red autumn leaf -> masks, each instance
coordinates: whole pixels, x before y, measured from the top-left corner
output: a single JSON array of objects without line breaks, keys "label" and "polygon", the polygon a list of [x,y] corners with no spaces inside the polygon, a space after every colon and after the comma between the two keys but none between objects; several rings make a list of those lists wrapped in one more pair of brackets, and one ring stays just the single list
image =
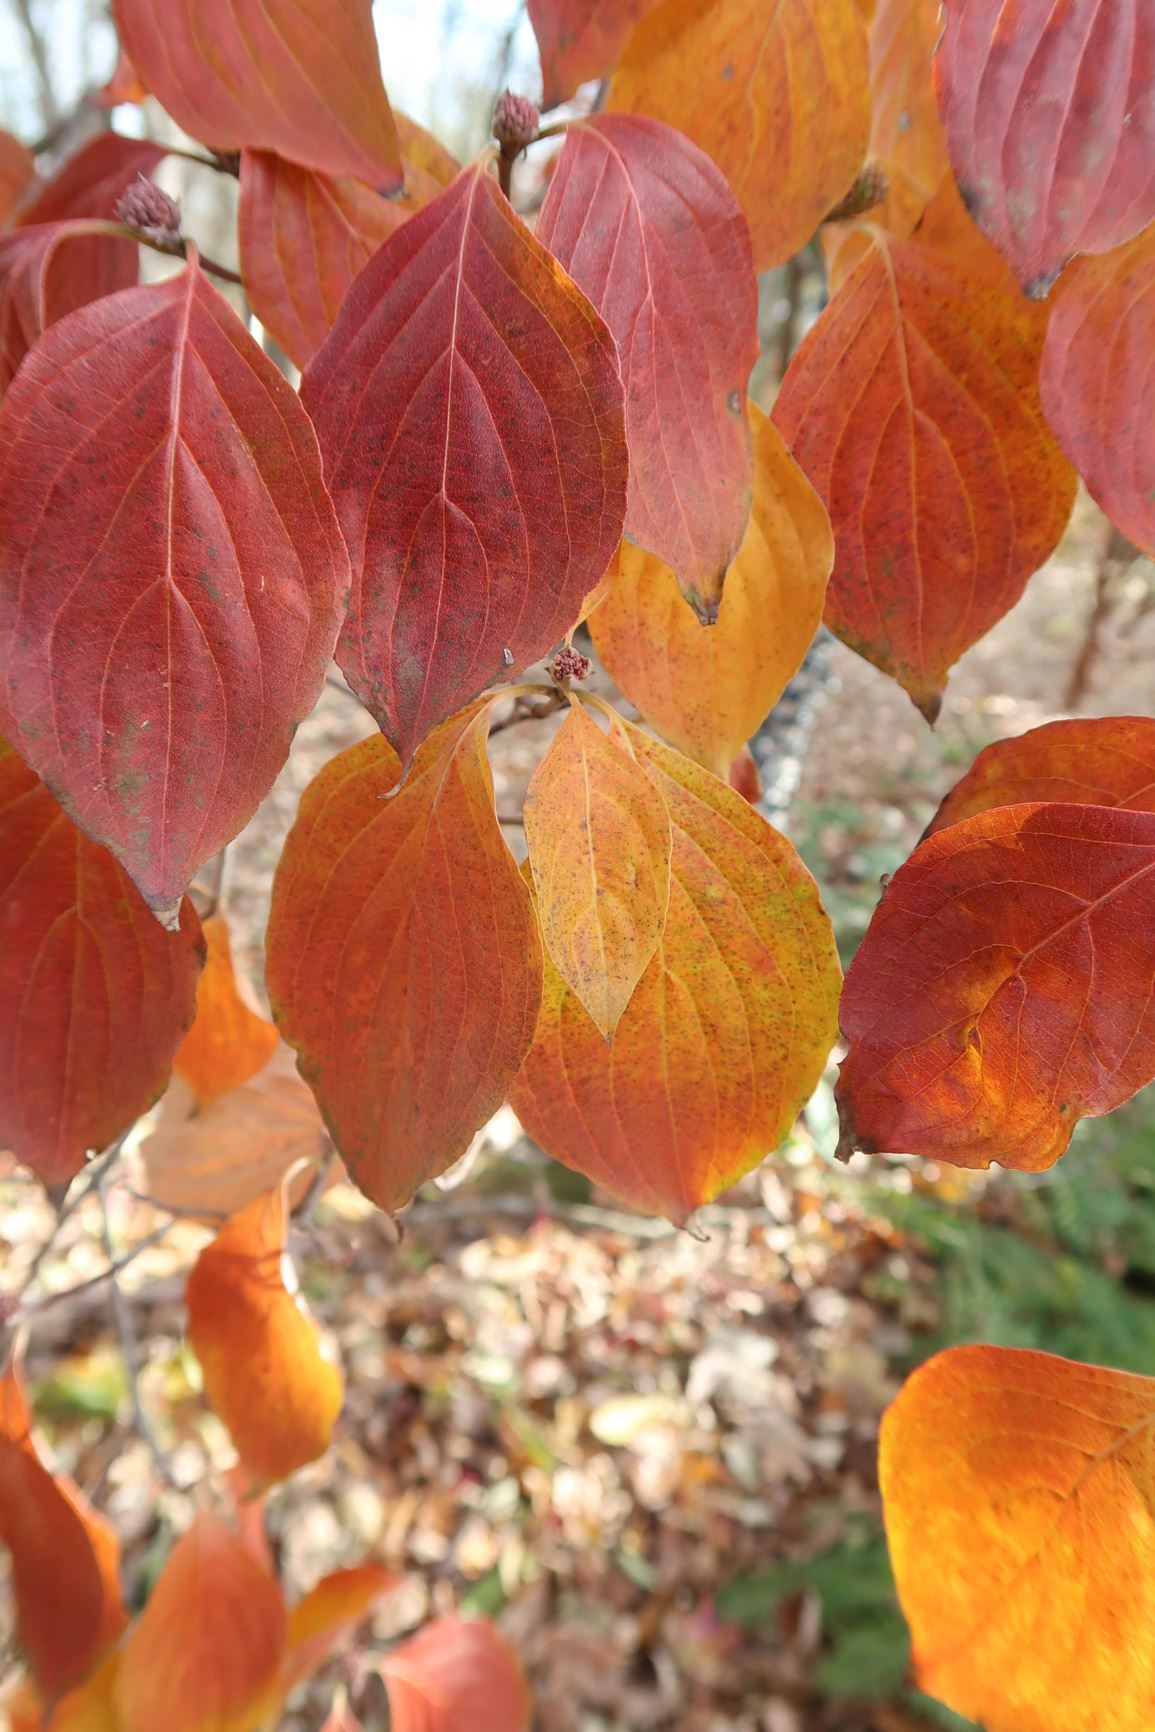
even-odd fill
[{"label": "red autumn leaf", "polygon": [[1053,294],[1042,366],[1041,389],[1045,411],[1061,445],[1083,477],[1093,497],[1122,532],[1149,553],[1155,554],[1155,401],[1149,361],[1155,341],[1155,223],[1134,240],[1102,256],[1075,259],[1064,272]]},{"label": "red autumn leaf", "polygon": [[302,1073],[313,1087],[336,1144],[361,1190],[390,1213],[404,1205],[421,1185],[453,1164],[501,1102],[532,1038],[541,989],[541,949],[531,899],[497,826],[486,746],[489,706],[484,701],[445,724],[424,744],[402,786],[396,756],[378,736],[333,758],[307,790],[277,869],[267,941],[267,982],[274,1013],[285,1038],[298,1050]]},{"label": "red autumn leaf", "polygon": [[380,1668],[388,1690],[392,1732],[455,1732],[467,1725],[470,1732],[530,1732],[531,1698],[515,1651],[491,1624],[478,1620],[437,1619],[386,1656]]},{"label": "red autumn leaf", "polygon": [[64,220],[88,218],[113,221],[119,199],[140,176],[151,177],[168,152],[167,147],[152,140],[127,138],[111,132],[102,132],[71,155],[17,214],[21,227]]},{"label": "red autumn leaf", "polygon": [[623,51],[607,96],[610,110],[648,114],[679,128],[718,164],[749,221],[756,270],[765,271],[801,249],[854,181],[862,163],[871,126],[867,31],[856,0],[691,0],[662,0],[648,10]]},{"label": "red autumn leaf", "polygon": [[240,177],[239,235],[241,267],[247,293],[261,322],[298,366],[304,367],[328,334],[351,282],[372,254],[407,218],[426,204],[455,177],[459,165],[427,132],[398,113],[406,191],[388,200],[356,180],[323,176],[269,152],[245,151],[242,157]]},{"label": "red autumn leaf", "polygon": [[125,1621],[118,1580],[119,1550],[114,1531],[67,1481],[56,1479],[40,1460],[30,1435],[30,1417],[16,1372],[10,1369],[0,1380],[0,1542],[11,1554],[11,1580],[19,1639],[40,1695],[49,1703],[85,1679],[105,1647],[117,1639]]},{"label": "red autumn leaf", "polygon": [[279,1042],[274,1026],[252,1008],[241,994],[233,966],[228,924],[219,913],[205,920],[203,928],[207,949],[206,962],[197,985],[197,1009],[194,1023],[174,1057],[173,1069],[187,1082],[203,1105],[243,1085],[266,1065]]},{"label": "red autumn leaf", "polygon": [[281,769],[297,722],[310,711],[321,688],[340,619],[347,575],[344,547],[324,486],[316,441],[296,395],[193,261],[181,275],[102,300],[49,327],[0,406],[0,728],[52,789],[81,828],[115,852],[161,919],[170,920],[196,869],[241,830]]},{"label": "red autumn leaf", "polygon": [[1041,333],[1039,320],[1001,266],[972,273],[952,258],[873,229],[871,247],[807,335],[789,366],[774,408],[774,421],[827,507],[835,533],[835,564],[827,594],[826,623],[850,646],[900,682],[930,721],[937,716],[950,666],[1018,601],[1027,580],[1056,546],[1071,509],[1076,481],[1044,421],[1037,386]]},{"label": "red autumn leaf", "polygon": [[943,800],[926,834],[931,834],[994,807],[1043,801],[1098,805],[1140,811],[1155,811],[1155,718],[1110,716],[1052,722],[1015,738],[995,742],[980,753],[969,771]]},{"label": "red autumn leaf", "polygon": [[402,1579],[377,1565],[366,1564],[333,1572],[322,1580],[289,1610],[286,1658],[282,1673],[281,1689],[286,1696],[297,1684],[312,1676],[366,1619],[379,1599]]},{"label": "red autumn leaf", "polygon": [[1146,0],[1111,0],[1110,4],[1056,5],[1054,0],[951,0],[934,64],[936,88],[956,180],[974,217],[1000,250],[1029,294],[1044,294],[1072,253],[1102,252],[1133,236],[1155,216],[1155,19]]},{"label": "red autumn leaf", "polygon": [[764,791],[761,773],[757,762],[749,746],[744,745],[731,765],[728,776],[729,785],[749,803],[755,806],[759,805],[764,796]]},{"label": "red autumn leaf", "polygon": [[706,621],[716,618],[725,572],[740,547],[750,514],[752,453],[746,406],[746,384],[759,351],[756,285],[747,224],[720,171],[697,146],[663,122],[632,115],[597,115],[570,127],[537,224],[537,234],[591,299],[616,339],[626,393],[626,432],[631,455],[626,534],[672,568],[685,594]]},{"label": "red autumn leaf", "polygon": [[83,1164],[88,1151],[106,1146],[157,1098],[168,1077],[173,1054],[193,1015],[196,980],[203,952],[196,913],[186,900],[179,933],[168,933],[155,921],[123,870],[107,852],[79,832],[36,776],[0,741],[0,1148],[8,1148],[52,1189],[66,1184]]},{"label": "red autumn leaf", "polygon": [[776,1149],[816,1085],[834,1042],[840,973],[830,924],[808,872],[789,843],[723,781],[633,728],[629,738],[669,808],[673,834],[669,906],[662,941],[617,1027],[611,1047],[547,958],[545,988],[534,1044],[510,1092],[511,1104],[529,1134],[550,1154],[636,1206],[681,1222]]},{"label": "red autumn leaf", "polygon": [[495,681],[513,677],[542,657],[577,620],[583,601],[602,577],[621,537],[628,467],[622,393],[613,338],[589,302],[516,216],[483,161],[470,168],[386,242],[356,279],[327,341],[305,371],[301,394],[319,434],[328,478],[349,547],[354,575],[352,602],[337,654],[342,670],[407,764],[425,734]]},{"label": "red autumn leaf", "polygon": [[1079,1118],[1109,1113],[1155,1077],[1155,1006],[1149,953],[1134,938],[1155,927],[1155,815],[1109,807],[1030,803],[992,809],[932,835],[892,877],[846,979],[840,1018],[850,1048],[837,1087],[845,1149],[915,1153],[969,1167],[1003,1166],[1035,1171],[1051,1166],[1064,1152]]},{"label": "red autumn leaf", "polygon": [[113,0],[113,13],[122,45],[148,88],[181,128],[214,150],[228,152],[248,148],[272,150],[325,174],[354,176],[384,190],[397,190],[402,179],[397,133],[382,81],[370,0]]},{"label": "red autumn leaf", "polygon": [[70,220],[0,233],[0,396],[6,391],[24,356],[48,326],[78,308],[137,282],[139,251],[136,241],[99,232],[101,224]]},{"label": "red autumn leaf", "polygon": [[0,129],[0,223],[7,222],[22,198],[26,196],[35,183],[37,174],[35,160],[31,152],[11,133]]},{"label": "red autumn leaf", "polygon": [[279,1682],[286,1641],[286,1613],[279,1585],[218,1519],[202,1513],[172,1549],[146,1606],[124,1643],[114,1686],[114,1703],[122,1732],[252,1732],[279,1706]]},{"label": "red autumn leaf", "polygon": [[304,1308],[286,1252],[288,1216],[283,1184],[279,1185],[232,1216],[201,1253],[187,1281],[188,1337],[202,1368],[206,1398],[224,1424],[253,1483],[261,1487],[282,1480],[326,1451],[343,1398],[342,1375],[324,1352],[315,1324]]},{"label": "red autumn leaf", "polygon": [[540,52],[543,91],[542,108],[548,111],[574,94],[580,84],[610,75],[632,31],[656,0],[527,0],[527,9]]},{"label": "red autumn leaf", "polygon": [[888,1540],[900,1601],[911,1628],[914,1671],[921,1688],[991,1732],[1136,1732],[1151,1724],[1154,1695],[1151,1630],[1155,1611],[1155,1484],[1150,1443],[1155,1426],[1155,1380],[1032,1351],[966,1345],[936,1355],[910,1377],[882,1421],[879,1465]]},{"label": "red autumn leaf", "polygon": [[[176,1077],[161,1105],[156,1124],[139,1148],[146,1193],[159,1207],[211,1220],[233,1213],[280,1182],[293,1166],[326,1158],[332,1148],[312,1092],[298,1074],[292,1052],[280,1041],[268,1063],[250,1080],[200,1108],[188,1086]],[[315,1173],[301,1173],[290,1187],[294,1204],[308,1190]]]},{"label": "red autumn leaf", "polygon": [[604,734],[583,705],[575,703],[532,778],[525,797],[523,818],[543,942],[563,979],[608,1042],[662,939],[670,893],[671,824],[661,793],[628,747]]}]

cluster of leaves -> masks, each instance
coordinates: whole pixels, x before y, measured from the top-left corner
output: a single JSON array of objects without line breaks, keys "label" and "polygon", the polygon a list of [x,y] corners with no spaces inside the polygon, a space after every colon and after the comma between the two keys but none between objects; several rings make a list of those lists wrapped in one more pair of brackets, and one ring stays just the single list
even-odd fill
[{"label": "cluster of leaves", "polygon": [[[0,920],[0,1139],[57,1190],[157,1097],[192,1017],[204,942],[187,887],[253,816],[335,659],[381,733],[328,763],[307,793],[272,886],[266,974],[273,1011],[355,1182],[390,1214],[454,1162],[506,1097],[545,1150],[636,1205],[681,1221],[777,1147],[821,1074],[835,1039],[842,975],[816,887],[791,847],[724,778],[807,649],[820,618],[935,717],[952,663],[1010,608],[1063,533],[1079,475],[1122,532],[1155,550],[1148,380],[1155,278],[1155,67],[1143,0],[1054,8],[1045,0],[951,0],[940,41],[932,0],[638,0],[617,7],[534,0],[548,101],[607,76],[606,109],[569,119],[533,231],[506,197],[516,156],[541,136],[532,104],[503,98],[494,125],[501,150],[464,167],[388,105],[366,0],[241,0],[208,8],[191,0],[113,0],[128,82],[152,95],[240,184],[240,276],[259,319],[303,373],[297,393],[214,287],[170,200],[134,182],[163,152],[109,135],[40,184],[20,147],[8,144],[9,226],[0,243]],[[841,994],[843,1146],[1037,1170],[1059,1159],[1080,1116],[1107,1113],[1155,1076],[1155,724],[1118,718],[1043,730],[980,758],[887,889]],[[937,1361],[908,1385],[883,1434],[883,1484],[898,1585],[927,1687],[1001,1732],[1146,1725],[1155,1688],[1150,1609],[1152,1384],[1035,1356],[980,1348]],[[193,1275],[188,1305],[210,1392],[258,1481],[278,1477],[323,1448],[341,1392],[279,1276],[286,1206],[276,1191],[231,1217]],[[520,680],[585,618],[607,668],[663,741],[582,694],[584,659],[565,647],[550,665],[570,704],[526,796],[524,871],[497,825],[486,743],[495,704],[558,690]],[[788,367],[769,422],[745,396],[758,349],[756,273],[788,259],[821,225],[832,297]],[[1080,1695],[1064,1691],[1073,1650],[1032,1640],[1045,1609],[1078,1615],[1091,1580],[1099,1613],[1079,1641]],[[165,281],[138,284],[138,240],[186,261]],[[268,1394],[284,1425],[252,1424],[256,1360]]]}]

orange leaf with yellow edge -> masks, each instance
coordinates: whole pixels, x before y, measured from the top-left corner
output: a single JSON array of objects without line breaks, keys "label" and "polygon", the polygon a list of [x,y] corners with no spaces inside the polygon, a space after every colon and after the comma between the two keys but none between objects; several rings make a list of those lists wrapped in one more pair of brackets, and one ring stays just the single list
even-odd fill
[{"label": "orange leaf with yellow edge", "polygon": [[453,179],[460,165],[427,131],[396,111],[406,189],[394,198],[386,198],[359,181],[322,175],[268,151],[244,151],[241,162],[238,225],[241,271],[248,296],[259,319],[298,367],[304,367],[328,334],[351,281],[379,245]]},{"label": "orange leaf with yellow edge", "polygon": [[609,1046],[547,958],[545,994],[533,1047],[510,1092],[511,1103],[529,1134],[550,1154],[637,1206],[680,1222],[753,1167],[780,1143],[821,1076],[835,1037],[840,974],[831,928],[812,879],[793,849],[741,796],[712,774],[632,728],[629,740],[665,798],[673,829],[670,900],[662,943],[641,980]]},{"label": "orange leaf with yellow edge", "polygon": [[217,913],[204,921],[202,929],[207,948],[206,962],[197,984],[195,1021],[173,1059],[173,1069],[191,1087],[200,1104],[206,1104],[246,1082],[266,1065],[279,1041],[274,1026],[250,1007],[240,992],[233,966],[228,926],[223,916]]},{"label": "orange leaf with yellow edge", "polygon": [[1155,226],[1153,222],[1137,238],[1101,256],[1079,256],[1065,269],[1054,290],[1042,366],[1042,397],[1047,416],[1065,452],[1077,466],[1093,497],[1120,531],[1155,557],[1155,438],[1150,371],[1155,335]]},{"label": "orange leaf with yellow edge", "polygon": [[880,1475],[888,1541],[900,1602],[912,1631],[914,1670],[921,1689],[993,1732],[1144,1732],[1155,1720],[1155,1380],[1023,1350],[970,1345],[941,1352],[910,1377],[882,1421]]},{"label": "orange leaf with yellow edge", "polygon": [[114,1708],[113,1693],[119,1662],[119,1650],[113,1647],[84,1683],[69,1691],[52,1706],[44,1701],[27,1681],[18,1686],[16,1692],[0,1703],[0,1723],[10,1732],[123,1732]]},{"label": "orange leaf with yellow edge", "polygon": [[836,1090],[843,1130],[840,1149],[915,1153],[969,1167],[1003,1166],[1038,1172],[1062,1156],[1079,1118],[1109,1113],[1155,1077],[1155,962],[1136,935],[1155,931],[1155,813],[1094,805],[1027,803],[989,809],[929,836],[891,878],[847,976],[840,1019],[849,1047]]},{"label": "orange leaf with yellow edge", "polygon": [[122,1647],[114,1688],[115,1709],[123,1732],[254,1732],[279,1706],[279,1685],[286,1644],[286,1614],[280,1586],[216,1517],[201,1513],[171,1551],[149,1600]]},{"label": "orange leaf with yellow edge", "polygon": [[530,1732],[531,1700],[517,1655],[502,1635],[487,1621],[446,1618],[434,1621],[387,1656],[381,1665],[389,1696],[391,1732],[477,1732]]},{"label": "orange leaf with yellow edge", "polygon": [[[313,1093],[298,1073],[292,1052],[279,1041],[268,1064],[246,1083],[200,1109],[188,1085],[176,1078],[162,1101],[154,1130],[143,1140],[139,1152],[147,1196],[163,1208],[212,1221],[233,1213],[283,1180],[291,1168],[326,1157],[332,1146]],[[290,1182],[290,1201],[295,1204],[314,1181],[315,1173],[303,1172]]]},{"label": "orange leaf with yellow edge", "polygon": [[268,934],[266,975],[274,1013],[321,1105],[339,1152],[360,1188],[384,1209],[398,1210],[424,1182],[452,1166],[499,1105],[532,1040],[541,989],[541,947],[531,898],[498,827],[486,744],[491,700],[482,700],[443,723],[419,749],[410,774],[399,786],[398,758],[381,738],[370,739],[331,760],[307,789],[277,869]]},{"label": "orange leaf with yellow edge", "polygon": [[288,1617],[288,1644],[282,1676],[282,1689],[285,1695],[320,1668],[371,1612],[377,1601],[401,1580],[394,1573],[375,1565],[366,1564],[330,1573],[290,1609]]},{"label": "orange leaf with yellow edge", "polygon": [[590,631],[602,662],[623,693],[670,743],[725,779],[733,761],[796,673],[820,624],[827,582],[833,562],[833,538],[825,509],[772,423],[750,402],[755,458],[753,511],[740,551],[726,574],[717,624],[704,628],[681,595],[672,571],[654,556],[623,542],[604,598],[590,616]]},{"label": "orange leaf with yellow edge", "polygon": [[755,269],[761,272],[791,256],[813,236],[823,219],[852,184],[864,159],[870,130],[867,28],[854,0],[729,0],[663,0],[644,18],[625,48],[609,91],[608,109],[646,113],[677,127],[712,158],[725,175],[750,224]]},{"label": "orange leaf with yellow edge", "polygon": [[557,970],[608,1042],[661,940],[669,898],[671,841],[670,821],[662,796],[640,762],[602,731],[582,704],[575,703],[531,780],[525,798],[523,820],[543,942]]},{"label": "orange leaf with yellow edge", "polygon": [[926,832],[928,836],[978,813],[1000,806],[1045,801],[1097,805],[1143,811],[1155,811],[1155,719],[1143,716],[1110,716],[1056,721],[1036,728],[1018,737],[995,742],[980,753],[971,768],[944,799]]},{"label": "orange leaf with yellow edge", "polygon": [[828,509],[835,533],[835,565],[827,593],[826,622],[850,647],[900,682],[929,721],[937,716],[950,667],[1016,603],[1031,575],[1053,551],[1068,520],[1076,479],[1043,417],[1037,386],[1042,333],[1038,317],[1003,270],[973,274],[947,256],[872,228],[872,245],[804,339],[791,362],[774,407],[774,421]]},{"label": "orange leaf with yellow edge", "polygon": [[303,1306],[286,1249],[288,1219],[283,1185],[258,1198],[228,1220],[198,1258],[187,1282],[188,1337],[202,1367],[206,1397],[228,1430],[244,1466],[257,1484],[276,1483],[325,1452],[343,1401],[341,1373],[323,1351],[317,1328]]},{"label": "orange leaf with yellow edge", "polygon": [[83,1680],[109,1644],[119,1635],[125,1620],[118,1579],[119,1547],[114,1531],[67,1479],[55,1477],[41,1461],[31,1437],[29,1413],[15,1367],[0,1378],[0,1544],[9,1550],[17,1633],[39,1694],[48,1704]]}]

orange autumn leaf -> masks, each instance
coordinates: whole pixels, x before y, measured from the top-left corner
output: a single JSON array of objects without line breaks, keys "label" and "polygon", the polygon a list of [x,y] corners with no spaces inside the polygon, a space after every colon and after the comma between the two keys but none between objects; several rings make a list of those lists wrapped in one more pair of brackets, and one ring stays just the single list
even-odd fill
[{"label": "orange autumn leaf", "polygon": [[899,682],[930,721],[937,716],[950,667],[1009,610],[1062,535],[1074,499],[1075,477],[1044,420],[1037,387],[1042,331],[1036,314],[1002,269],[972,273],[952,257],[872,228],[872,245],[809,332],[791,362],[774,408],[774,421],[827,507],[835,531],[835,565],[827,593],[826,622],[849,646]]},{"label": "orange autumn leaf", "polygon": [[932,834],[979,812],[1016,803],[1046,801],[1098,805],[1140,811],[1155,811],[1155,719],[1143,716],[1111,716],[1058,721],[1041,726],[1015,738],[998,741],[984,749],[966,774],[943,800],[926,834]]},{"label": "orange autumn leaf", "polygon": [[290,1609],[288,1616],[287,1646],[281,1686],[286,1697],[291,1690],[318,1670],[367,1617],[378,1600],[401,1580],[392,1572],[375,1565],[367,1564],[336,1571],[325,1577]]},{"label": "orange autumn leaf", "polygon": [[1150,951],[1134,938],[1155,928],[1155,813],[1049,802],[997,807],[932,834],[891,878],[847,976],[839,1018],[849,1046],[836,1090],[842,1124],[841,1149],[915,1153],[969,1167],[1003,1166],[1038,1172],[1062,1156],[1079,1118],[1109,1113],[1155,1077],[1155,998]]},{"label": "orange autumn leaf", "polygon": [[349,285],[373,252],[409,217],[451,182],[460,165],[428,132],[396,111],[406,188],[394,198],[386,198],[360,181],[322,175],[265,150],[242,153],[238,220],[241,273],[256,315],[297,366],[303,368],[329,333]]},{"label": "orange autumn leaf", "polygon": [[539,48],[542,74],[542,109],[548,111],[573,95],[580,84],[604,77],[611,73],[635,25],[653,5],[656,0],[527,0],[527,10]]},{"label": "orange autumn leaf", "polygon": [[1094,499],[1123,534],[1155,557],[1155,452],[1150,389],[1150,358],[1155,340],[1155,226],[1154,222],[1135,239],[1099,257],[1087,255],[1071,261],[1051,294],[1051,312],[1043,357],[1041,386],[1044,409],[1063,449],[1077,467]]},{"label": "orange autumn leaf", "polygon": [[717,624],[704,628],[681,596],[674,574],[658,558],[623,542],[606,595],[591,615],[590,630],[603,665],[625,695],[670,743],[722,777],[797,672],[820,624],[827,581],[833,561],[833,539],[825,509],[771,422],[750,402],[755,459],[753,512],[740,551],[726,574]]},{"label": "orange autumn leaf", "polygon": [[257,1485],[278,1482],[326,1451],[343,1398],[342,1378],[336,1366],[324,1354],[316,1326],[302,1305],[286,1250],[287,1212],[283,1186],[279,1186],[232,1216],[200,1255],[187,1282],[188,1337],[202,1367],[206,1397],[227,1428],[243,1465]]},{"label": "orange autumn leaf", "polygon": [[146,1607],[123,1644],[113,1695],[122,1732],[254,1732],[279,1705],[279,1683],[286,1642],[286,1615],[280,1587],[220,1521],[203,1513],[172,1549]]},{"label": "orange autumn leaf", "polygon": [[0,1703],[0,1723],[11,1732],[123,1732],[115,1712],[113,1696],[116,1676],[119,1665],[119,1649],[113,1648],[84,1682],[68,1692],[53,1705],[44,1701],[27,1681],[23,1682],[12,1695]]},{"label": "orange autumn leaf", "polygon": [[125,1620],[118,1578],[120,1549],[113,1530],[69,1481],[55,1476],[42,1464],[30,1434],[30,1416],[15,1367],[0,1378],[0,1542],[9,1552],[18,1637],[40,1696],[49,1703],[83,1681],[107,1646],[118,1637]]},{"label": "orange autumn leaf", "polygon": [[919,1687],[990,1732],[1143,1732],[1155,1719],[1155,1463],[1155,1380],[1023,1350],[975,1346],[944,1351],[913,1373],[882,1420],[880,1474],[888,1541],[900,1602],[912,1632],[914,1668]]},{"label": "orange autumn leaf", "polygon": [[320,1103],[334,1140],[356,1183],[379,1207],[397,1211],[425,1182],[454,1164],[501,1101],[532,1039],[541,989],[541,949],[531,899],[498,827],[486,744],[491,700],[482,700],[441,725],[419,749],[410,774],[400,785],[398,759],[381,737],[368,740],[331,760],[307,789],[277,869],[267,941],[267,979],[274,1013]]},{"label": "orange autumn leaf", "polygon": [[391,1732],[473,1732],[529,1732],[531,1709],[529,1692],[515,1651],[492,1625],[483,1621],[446,1618],[434,1621],[387,1656],[380,1668],[388,1688]]},{"label": "orange autumn leaf", "polygon": [[840,973],[831,928],[812,879],[790,844],[722,780],[632,728],[629,739],[668,804],[673,832],[670,899],[663,941],[628,1004],[611,1047],[547,959],[544,999],[533,1047],[509,1094],[528,1134],[547,1152],[635,1206],[682,1221],[753,1167],[780,1143],[820,1077],[834,1040]]},{"label": "orange autumn leaf", "polygon": [[[143,1140],[139,1152],[147,1196],[163,1208],[213,1221],[234,1213],[284,1179],[290,1169],[325,1158],[332,1147],[312,1091],[299,1075],[291,1050],[279,1041],[269,1062],[246,1083],[199,1110],[188,1086],[177,1078],[164,1096],[154,1130]],[[295,1205],[313,1182],[314,1173],[302,1172],[290,1182],[290,1199]]]},{"label": "orange autumn leaf", "polygon": [[240,992],[234,970],[228,926],[223,916],[217,913],[204,921],[202,929],[207,948],[205,965],[197,984],[195,1021],[174,1056],[173,1069],[191,1087],[200,1104],[206,1104],[247,1082],[268,1062],[279,1040],[274,1026],[250,1007]]},{"label": "orange autumn leaf", "polygon": [[525,799],[523,818],[543,942],[557,970],[608,1042],[661,940],[669,898],[671,841],[670,820],[660,791],[632,753],[602,731],[582,704],[575,702],[531,780]]},{"label": "orange autumn leaf", "polygon": [[645,113],[677,127],[712,158],[725,175],[750,224],[755,268],[761,273],[803,247],[854,180],[865,156],[870,127],[867,29],[855,0],[781,0],[769,7],[761,0],[662,0],[644,18],[624,50],[609,91],[608,109]]}]

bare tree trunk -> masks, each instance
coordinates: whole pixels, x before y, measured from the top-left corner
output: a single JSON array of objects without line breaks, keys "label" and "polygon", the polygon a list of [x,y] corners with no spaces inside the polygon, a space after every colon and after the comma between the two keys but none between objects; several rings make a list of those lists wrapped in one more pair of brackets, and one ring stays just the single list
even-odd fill
[{"label": "bare tree trunk", "polygon": [[60,105],[53,85],[50,62],[46,43],[33,12],[31,0],[12,0],[12,6],[25,36],[36,79],[42,127],[46,130],[54,129],[61,117]]}]

